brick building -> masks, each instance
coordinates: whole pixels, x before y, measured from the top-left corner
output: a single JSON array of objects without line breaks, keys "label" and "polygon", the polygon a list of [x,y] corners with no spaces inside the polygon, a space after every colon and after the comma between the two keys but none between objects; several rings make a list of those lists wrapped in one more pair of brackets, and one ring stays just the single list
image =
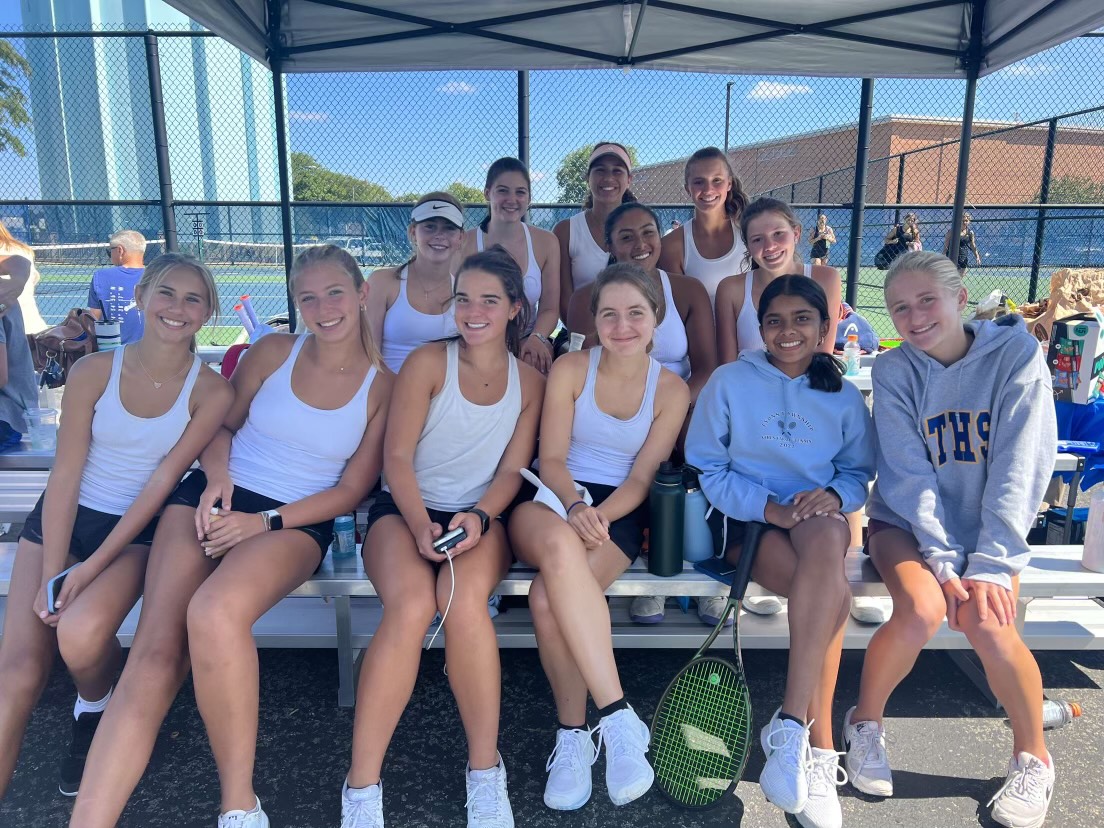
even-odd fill
[{"label": "brick building", "polygon": [[[748,194],[768,193],[795,203],[845,203],[851,201],[857,125],[851,124],[733,148],[728,154]],[[874,120],[871,124],[867,203],[896,203],[900,159],[891,156],[946,142],[955,142],[905,156],[901,202],[908,204],[950,204],[953,200],[957,172],[959,120],[892,115]],[[1044,124],[1006,131],[988,138],[975,138],[972,144],[968,196],[970,203],[1032,203],[1039,191],[1048,127]],[[1059,124],[1052,178],[1069,177],[1090,180],[1104,186],[1104,128],[1065,125]],[[638,167],[634,172],[633,191],[640,200],[651,203],[686,203],[682,174],[685,158]],[[975,134],[1012,125],[1006,122],[975,122]]]}]

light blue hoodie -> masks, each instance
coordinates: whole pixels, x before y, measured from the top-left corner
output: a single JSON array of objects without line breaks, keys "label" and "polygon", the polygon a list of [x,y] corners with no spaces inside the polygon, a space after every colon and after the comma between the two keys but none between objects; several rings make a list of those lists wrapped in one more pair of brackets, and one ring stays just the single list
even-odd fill
[{"label": "light blue hoodie", "polygon": [[920,551],[941,584],[954,576],[986,581],[1010,588],[1012,576],[1026,566],[1031,553],[1025,538],[1054,470],[1057,434],[1051,379],[1039,344],[1016,315],[999,320],[968,323],[974,339],[965,356],[947,367],[907,343],[878,357],[872,373],[874,416],[878,440],[878,476],[866,515],[912,532],[918,542]]},{"label": "light blue hoodie", "polygon": [[874,473],[874,443],[869,414],[859,390],[845,379],[840,393],[813,390],[805,374],[793,380],[768,362],[766,351],[743,351],[736,362],[717,368],[699,394],[684,445],[687,462],[701,469],[700,485],[710,503],[726,515],[740,521],[763,521],[767,500],[788,505],[797,493],[819,487],[832,487],[843,500],[842,512],[856,512],[866,501],[868,485]]}]

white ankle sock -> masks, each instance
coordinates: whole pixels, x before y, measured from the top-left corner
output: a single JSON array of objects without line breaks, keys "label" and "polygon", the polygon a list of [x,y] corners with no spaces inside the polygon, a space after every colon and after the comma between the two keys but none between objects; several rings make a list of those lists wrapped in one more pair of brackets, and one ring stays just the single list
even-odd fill
[{"label": "white ankle sock", "polygon": [[351,801],[359,801],[373,798],[381,791],[380,782],[374,785],[366,786],[362,788],[346,787],[344,796]]},{"label": "white ankle sock", "polygon": [[85,699],[78,693],[73,711],[74,719],[77,719],[83,713],[100,713],[105,710],[112,695],[113,686],[103,698],[97,701],[89,701]]}]

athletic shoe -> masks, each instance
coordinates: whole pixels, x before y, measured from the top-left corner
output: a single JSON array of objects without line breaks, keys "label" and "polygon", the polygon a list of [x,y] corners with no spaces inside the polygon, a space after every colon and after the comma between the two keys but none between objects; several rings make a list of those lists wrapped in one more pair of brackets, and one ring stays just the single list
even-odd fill
[{"label": "athletic shoe", "polygon": [[654,781],[655,773],[645,756],[649,748],[650,734],[648,727],[630,706],[601,718],[597,727],[599,752],[604,742],[606,750],[606,781],[608,793],[613,804],[619,806],[627,804],[640,797],[649,790]]},{"label": "athletic shoe", "polygon": [[839,766],[838,757],[842,755],[833,750],[811,747],[812,760],[807,771],[808,798],[805,808],[795,816],[797,821],[804,828],[842,828],[842,812],[838,795],[837,787],[846,783],[848,774]]},{"label": "athletic shoe", "polygon": [[71,740],[67,754],[62,760],[59,772],[59,792],[69,797],[75,797],[78,792],[88,752],[97,728],[102,716],[102,712],[93,713],[85,712],[73,720]]},{"label": "athletic shoe", "polygon": [[665,608],[665,598],[661,596],[636,596],[630,604],[630,619],[636,624],[658,624],[664,620]]},{"label": "athletic shoe", "polygon": [[468,828],[514,828],[514,820],[508,795],[507,776],[501,754],[497,765],[487,770],[479,771],[472,771],[469,764],[465,775],[467,796],[466,803]]},{"label": "athletic shoe", "polygon": [[1055,772],[1053,766],[1048,766],[1040,759],[1025,751],[1010,760],[1008,773],[1005,782],[988,804],[992,806],[992,818],[999,824],[1013,828],[1040,828],[1044,823],[1055,783]]},{"label": "athletic shoe", "polygon": [[560,728],[557,732],[556,745],[546,764],[546,769],[549,773],[544,793],[544,802],[548,808],[558,810],[574,810],[580,808],[589,800],[592,790],[592,775],[591,768],[597,758],[598,752],[589,730]]},{"label": "athletic shoe", "polygon": [[852,707],[845,715],[842,736],[842,746],[846,754],[845,767],[851,784],[858,790],[869,795],[880,797],[893,797],[892,775],[888,760],[884,727],[870,721],[852,723],[851,718],[856,708]]},{"label": "athletic shoe", "polygon": [[[702,623],[711,627],[716,625],[725,613],[728,605],[728,599],[724,597],[700,597],[696,599],[698,616]],[[726,622],[726,627],[733,623],[733,617],[730,613]]]},{"label": "athletic shoe", "polygon": [[366,788],[351,792],[346,779],[342,789],[340,828],[384,828],[384,824],[382,800],[382,782]]},{"label": "athletic shoe", "polygon": [[806,725],[787,719],[779,719],[780,708],[761,731],[761,743],[767,758],[759,782],[764,794],[768,800],[788,813],[796,814],[805,809],[809,798],[808,767],[812,760],[809,742],[809,728],[812,723]]},{"label": "athletic shoe", "polygon": [[867,624],[881,624],[888,620],[892,611],[892,599],[866,596],[854,596],[851,601],[850,614],[856,621]]},{"label": "athletic shoe", "polygon": [[489,616],[493,619],[499,615],[500,610],[499,610],[501,602],[501,596],[497,595],[492,595],[488,600],[488,606]]},{"label": "athletic shoe", "polygon": [[741,605],[741,607],[751,613],[765,616],[779,613],[783,608],[782,602],[777,596],[771,595],[761,595],[763,596],[745,597]]},{"label": "athletic shoe", "polygon": [[233,810],[219,815],[217,824],[218,828],[270,828],[269,820],[262,808],[258,797],[253,809],[249,811]]}]

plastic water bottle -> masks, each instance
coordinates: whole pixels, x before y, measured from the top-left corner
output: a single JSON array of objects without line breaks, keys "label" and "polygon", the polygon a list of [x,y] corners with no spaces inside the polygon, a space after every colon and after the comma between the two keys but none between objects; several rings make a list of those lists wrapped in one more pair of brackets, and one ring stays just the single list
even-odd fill
[{"label": "plastic water bottle", "polygon": [[843,350],[843,355],[845,366],[845,374],[849,376],[854,376],[860,374],[861,349],[859,343],[859,338],[857,333],[847,333],[846,343]]},{"label": "plastic water bottle", "polygon": [[682,484],[682,468],[666,460],[661,464],[649,493],[650,525],[648,560],[650,574],[667,577],[682,573],[683,557],[682,551],[684,527],[685,493]]},{"label": "plastic water bottle", "polygon": [[[1043,704],[1043,730],[1053,730],[1061,728],[1069,724],[1082,715],[1082,707],[1078,702],[1046,699]],[[1009,720],[1005,718],[1005,724],[1010,726]]]},{"label": "plastic water bottle", "polygon": [[1104,572],[1104,488],[1097,488],[1094,492],[1091,499],[1085,530],[1082,564],[1084,568],[1098,572]]},{"label": "plastic water bottle", "polygon": [[338,559],[350,558],[356,555],[355,525],[353,515],[341,515],[334,520],[334,538],[332,546],[333,558]]},{"label": "plastic water bottle", "polygon": [[686,562],[697,562],[706,560],[713,556],[713,548],[712,537],[705,516],[709,505],[699,485],[697,470],[690,466],[684,467],[683,482],[685,494],[683,544],[683,557]]}]

